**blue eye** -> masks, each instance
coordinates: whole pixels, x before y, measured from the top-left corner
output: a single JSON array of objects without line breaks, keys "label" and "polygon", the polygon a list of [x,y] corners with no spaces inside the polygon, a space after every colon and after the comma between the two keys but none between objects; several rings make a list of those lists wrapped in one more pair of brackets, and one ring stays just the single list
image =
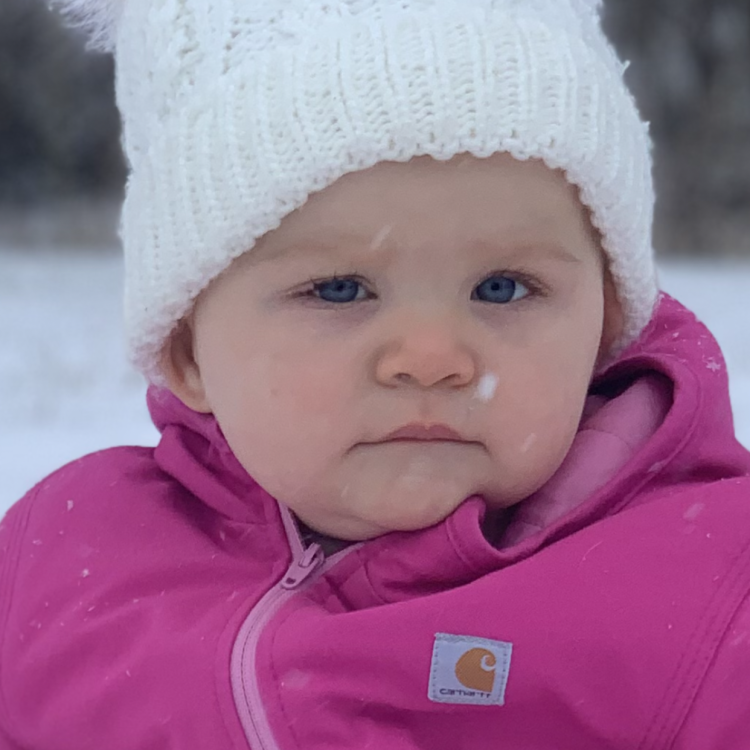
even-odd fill
[{"label": "blue eye", "polygon": [[497,274],[490,277],[480,284],[476,289],[472,298],[485,302],[489,302],[497,304],[506,304],[516,301],[525,297],[529,294],[529,289],[521,282],[505,276]]},{"label": "blue eye", "polygon": [[323,300],[327,302],[343,304],[352,302],[358,300],[358,292],[364,289],[361,283],[353,279],[345,278],[335,278],[314,284],[314,294]]}]

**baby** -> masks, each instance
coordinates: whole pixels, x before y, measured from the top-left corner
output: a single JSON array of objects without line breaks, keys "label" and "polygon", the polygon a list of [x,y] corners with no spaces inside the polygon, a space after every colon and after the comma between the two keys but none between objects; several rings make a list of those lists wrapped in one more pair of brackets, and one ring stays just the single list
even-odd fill
[{"label": "baby", "polygon": [[131,173],[121,228],[127,263],[126,304],[131,358],[151,382],[148,406],[162,437],[156,449],[124,447],[88,456],[46,478],[10,510],[0,526],[0,750],[294,749],[477,750],[622,749],[747,750],[750,735],[750,455],[734,438],[726,377],[717,343],[690,312],[658,291],[650,242],[653,205],[648,135],[622,79],[623,67],[602,34],[595,0],[101,0],[65,0],[66,10],[88,26],[98,46],[115,52],[118,97]]}]

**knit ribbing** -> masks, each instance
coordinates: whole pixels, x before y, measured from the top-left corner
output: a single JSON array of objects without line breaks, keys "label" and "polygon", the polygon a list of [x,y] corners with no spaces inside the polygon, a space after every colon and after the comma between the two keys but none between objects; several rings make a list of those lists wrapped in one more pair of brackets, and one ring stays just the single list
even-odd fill
[{"label": "knit ribbing", "polygon": [[[386,160],[403,162],[423,154],[445,161],[463,152],[482,157],[505,151],[520,159],[539,158],[574,183],[600,232],[626,319],[618,350],[634,339],[650,318],[657,294],[651,243],[653,193],[648,133],[622,80],[623,68],[599,27],[597,0],[328,0],[125,0],[117,17],[98,37],[109,36],[116,52],[118,102],[123,116],[124,142],[132,170],[120,227],[126,254],[126,323],[133,362],[154,381],[159,379],[158,356],[170,332],[208,283],[310,196],[344,175]],[[72,6],[85,0],[59,0]]]}]

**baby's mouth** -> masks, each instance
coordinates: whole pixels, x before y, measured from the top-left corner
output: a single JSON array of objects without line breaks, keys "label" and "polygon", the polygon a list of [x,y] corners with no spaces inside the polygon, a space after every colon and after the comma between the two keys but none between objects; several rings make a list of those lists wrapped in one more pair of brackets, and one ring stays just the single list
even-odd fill
[{"label": "baby's mouth", "polygon": [[404,441],[440,441],[459,442],[463,443],[472,442],[464,437],[454,429],[444,424],[432,424],[412,423],[399,428],[390,433],[379,442]]}]

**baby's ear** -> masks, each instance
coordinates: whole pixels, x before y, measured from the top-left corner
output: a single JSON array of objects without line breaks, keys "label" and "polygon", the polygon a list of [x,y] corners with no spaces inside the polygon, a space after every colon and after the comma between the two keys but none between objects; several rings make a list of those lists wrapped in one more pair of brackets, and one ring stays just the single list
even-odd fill
[{"label": "baby's ear", "polygon": [[187,406],[197,412],[206,413],[212,412],[206,393],[199,365],[195,357],[194,336],[192,313],[181,321],[169,337],[162,351],[160,361],[161,370],[170,391],[180,399]]},{"label": "baby's ear", "polygon": [[612,348],[622,335],[624,323],[624,318],[621,305],[618,297],[616,284],[608,268],[604,270],[604,311],[603,330],[599,353],[598,362],[600,367],[609,358]]}]

